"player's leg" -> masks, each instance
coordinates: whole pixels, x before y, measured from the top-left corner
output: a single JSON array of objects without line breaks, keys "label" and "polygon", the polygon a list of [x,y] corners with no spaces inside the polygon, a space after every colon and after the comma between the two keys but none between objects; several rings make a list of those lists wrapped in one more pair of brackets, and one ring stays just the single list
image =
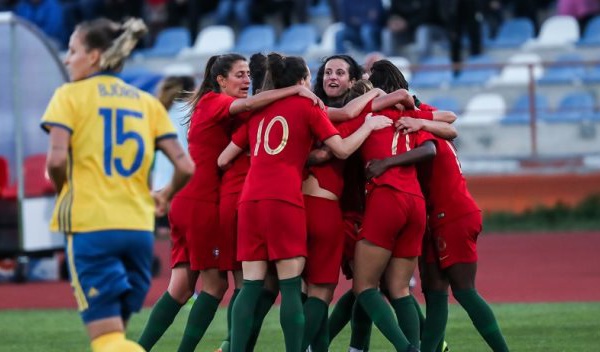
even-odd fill
[{"label": "player's leg", "polygon": [[235,288],[232,294],[227,310],[227,327],[228,333],[226,337],[223,341],[220,346],[215,352],[229,352],[230,350],[231,333],[233,305],[234,305],[238,295],[243,283],[243,275],[241,270],[234,270],[232,272]]},{"label": "player's leg", "polygon": [[248,341],[246,351],[253,351],[258,339],[262,326],[264,320],[276,300],[279,290],[277,275],[275,267],[271,262],[270,264],[264,282],[264,286],[256,307],[251,335]]},{"label": "player's leg", "polygon": [[301,295],[302,289],[302,283],[301,274],[304,268],[305,261],[305,257],[294,257],[294,258],[278,260],[276,262],[277,271],[281,296],[280,321],[283,331],[286,348],[286,351],[295,351],[300,352],[305,328],[305,319]]},{"label": "player's leg", "polygon": [[406,337],[412,345],[418,347],[420,343],[419,317],[409,290],[409,283],[417,264],[417,257],[409,258],[392,258],[386,270],[385,275],[390,302],[395,312],[399,325]]}]

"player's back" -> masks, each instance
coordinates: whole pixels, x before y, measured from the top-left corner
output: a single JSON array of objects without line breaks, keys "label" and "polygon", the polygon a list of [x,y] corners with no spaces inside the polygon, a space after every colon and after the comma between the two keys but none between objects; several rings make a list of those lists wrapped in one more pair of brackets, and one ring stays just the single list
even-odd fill
[{"label": "player's back", "polygon": [[76,232],[113,229],[153,230],[153,202],[149,192],[149,176],[157,138],[172,136],[174,130],[165,110],[159,102],[148,94],[126,84],[117,77],[110,75],[97,75],[83,80],[66,84],[57,90],[44,117],[43,125],[61,125],[71,131],[71,144],[67,169],[68,181],[59,196],[52,228],[67,232]]}]

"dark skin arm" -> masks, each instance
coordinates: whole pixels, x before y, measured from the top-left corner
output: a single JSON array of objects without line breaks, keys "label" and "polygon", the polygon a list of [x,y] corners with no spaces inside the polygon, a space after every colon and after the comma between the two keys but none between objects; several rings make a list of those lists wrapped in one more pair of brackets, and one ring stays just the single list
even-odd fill
[{"label": "dark skin arm", "polygon": [[376,159],[369,161],[366,166],[366,175],[368,179],[379,176],[391,167],[411,165],[423,161],[429,160],[436,155],[436,147],[434,141],[426,141],[422,145],[407,152],[380,160]]},{"label": "dark skin arm", "polygon": [[322,147],[314,149],[310,152],[307,162],[307,166],[319,165],[324,163],[332,159],[333,158],[333,154],[330,149],[326,146],[322,146]]}]

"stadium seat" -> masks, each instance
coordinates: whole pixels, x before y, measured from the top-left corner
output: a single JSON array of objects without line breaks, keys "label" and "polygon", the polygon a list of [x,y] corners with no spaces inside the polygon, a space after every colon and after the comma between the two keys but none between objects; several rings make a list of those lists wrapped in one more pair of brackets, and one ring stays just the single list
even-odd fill
[{"label": "stadium seat", "polygon": [[335,50],[335,37],[337,32],[343,28],[343,24],[338,22],[329,25],[324,31],[321,38],[320,42],[310,46],[305,53],[304,57],[308,60],[314,59],[318,59],[329,56],[334,54]]},{"label": "stadium seat", "polygon": [[523,46],[524,49],[550,48],[555,47],[568,46],[576,43],[580,37],[579,25],[576,19],[570,16],[555,15],[545,20],[541,27],[538,37],[528,40]]},{"label": "stadium seat", "polygon": [[596,16],[588,22],[582,37],[577,44],[579,46],[600,46],[600,16]]},{"label": "stadium seat", "polygon": [[492,67],[469,67],[469,65],[482,65],[486,64],[491,65],[495,63],[488,55],[481,55],[479,56],[470,58],[466,61],[466,65],[458,76],[454,79],[453,83],[459,85],[483,85],[492,77],[498,74],[499,69]]},{"label": "stadium seat", "polygon": [[600,65],[596,65],[588,70],[585,74],[583,80],[584,82],[589,84],[598,83],[600,82]]},{"label": "stadium seat", "polygon": [[191,40],[189,32],[185,27],[174,27],[172,28],[168,28],[160,32],[157,37],[153,47],[143,50],[141,50],[137,53],[146,58],[161,57],[175,57],[182,49],[190,47],[191,43]]},{"label": "stadium seat", "polygon": [[236,45],[232,51],[243,54],[252,54],[257,52],[272,51],[275,46],[275,31],[273,27],[269,25],[252,25],[243,29],[239,36],[238,36]]},{"label": "stadium seat", "polygon": [[573,122],[577,122],[585,120],[589,120],[594,118],[594,96],[589,91],[572,91],[574,92],[567,93],[561,100],[557,108],[553,113],[541,114],[541,118],[548,123]]},{"label": "stadium seat", "polygon": [[162,80],[163,76],[162,74],[153,73],[139,76],[128,83],[144,91],[154,95],[155,94],[158,83]]},{"label": "stadium seat", "polygon": [[534,26],[530,19],[526,18],[515,18],[507,20],[503,23],[495,39],[492,39],[488,45],[489,48],[517,48],[519,47],[528,40],[534,38]]},{"label": "stadium seat", "polygon": [[235,35],[233,30],[231,27],[224,25],[212,25],[204,28],[199,32],[193,47],[189,48],[185,48],[180,52],[179,57],[184,58],[194,56],[209,56],[229,52],[234,47],[235,41]]},{"label": "stadium seat", "polygon": [[452,97],[442,96],[444,97],[436,97],[430,100],[425,102],[425,103],[434,107],[440,110],[451,111],[457,113],[461,111],[460,106],[457,100]]},{"label": "stadium seat", "polygon": [[307,24],[293,24],[284,31],[281,36],[275,50],[284,54],[299,55],[303,55],[306,50],[312,45],[317,44],[317,32],[314,26]]},{"label": "stadium seat", "polygon": [[509,58],[506,64],[499,75],[491,78],[488,84],[492,86],[499,85],[525,85],[529,83],[530,79],[530,65],[533,65],[533,78],[538,79],[543,75],[544,69],[541,63],[541,59],[539,55],[535,53],[517,53]]},{"label": "stadium seat", "polygon": [[164,67],[161,73],[165,76],[195,76],[195,70],[193,65],[188,63],[182,62],[175,62]]},{"label": "stadium seat", "polygon": [[569,84],[580,83],[585,75],[585,66],[583,65],[583,61],[580,55],[575,53],[568,54],[565,54],[558,57],[554,64],[547,66],[544,74],[538,81],[539,84]]},{"label": "stadium seat", "polygon": [[37,155],[32,155],[25,158],[23,163],[24,173],[24,189],[26,197],[37,197],[55,193],[54,188],[46,172],[46,154],[35,154]]},{"label": "stadium seat", "polygon": [[[416,71],[413,75],[412,80],[410,83],[412,87],[419,88],[429,88],[447,85],[452,81],[453,74],[451,68],[451,63],[448,57],[444,56],[445,57],[431,57],[423,61],[422,65],[426,66],[425,70]],[[446,66],[444,67],[427,67],[428,65],[435,66]]]},{"label": "stadium seat", "polygon": [[412,73],[410,69],[410,62],[407,58],[400,56],[391,56],[386,58],[388,60],[396,66],[402,73],[407,81],[410,81],[412,77]]},{"label": "stadium seat", "polygon": [[[502,124],[512,125],[517,124],[530,124],[530,94],[524,94],[519,97],[510,111],[501,121]],[[547,114],[549,110],[549,103],[547,97],[540,94],[535,94],[535,109],[537,118],[540,118],[543,114]]]},{"label": "stadium seat", "polygon": [[481,93],[472,97],[467,104],[464,112],[458,119],[456,123],[463,125],[485,125],[497,122],[505,115],[506,105],[504,98],[500,94],[494,93]]}]

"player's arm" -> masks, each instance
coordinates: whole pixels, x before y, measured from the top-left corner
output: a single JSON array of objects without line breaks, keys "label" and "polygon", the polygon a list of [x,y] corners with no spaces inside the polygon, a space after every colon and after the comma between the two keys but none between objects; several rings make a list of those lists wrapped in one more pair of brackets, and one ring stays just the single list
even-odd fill
[{"label": "player's arm", "polygon": [[225,170],[230,168],[233,161],[239,155],[243,152],[243,149],[231,141],[228,145],[218,157],[217,163],[220,169]]},{"label": "player's arm", "polygon": [[428,140],[420,146],[404,153],[381,160],[377,160],[377,159],[369,161],[366,166],[366,175],[368,179],[379,176],[385,172],[388,169],[395,166],[404,166],[428,160],[432,158],[436,155],[436,147],[434,141]]},{"label": "player's arm", "polygon": [[317,148],[312,150],[309,154],[307,162],[307,166],[319,165],[324,163],[332,159],[333,157],[333,153],[332,153],[330,148],[326,146],[322,146],[324,147]]},{"label": "player's arm", "polygon": [[457,137],[457,131],[455,127],[448,123],[439,121],[435,121],[423,119],[417,119],[409,117],[403,117],[398,120],[396,124],[398,128],[403,129],[407,133],[411,133],[416,132],[420,130],[424,130],[429,132],[441,138],[448,140],[452,140]]},{"label": "player's arm", "polygon": [[166,205],[173,197],[177,192],[185,186],[195,171],[195,166],[189,155],[186,152],[176,138],[165,138],[159,140],[157,143],[157,149],[160,149],[168,158],[174,166],[174,172],[170,182],[161,190],[154,195],[157,206],[157,215],[164,215],[166,212]]},{"label": "player's arm", "polygon": [[414,99],[410,93],[405,89],[400,89],[390,93],[379,96],[373,100],[372,107],[373,111],[378,111],[395,106],[399,105],[406,109],[414,109],[415,105]]},{"label": "player's arm", "polygon": [[71,132],[67,129],[56,126],[54,127],[50,127],[50,142],[46,162],[46,167],[50,178],[57,192],[60,193],[67,180],[67,168],[68,152],[70,144]]},{"label": "player's arm", "polygon": [[314,105],[318,104],[323,110],[324,104],[314,93],[304,86],[298,85],[288,87],[264,91],[247,98],[237,99],[233,101],[229,108],[229,113],[233,115],[247,111],[252,111],[263,107],[270,104],[275,101],[294,95],[299,95],[311,99]]},{"label": "player's arm", "polygon": [[383,90],[376,88],[354,99],[347,103],[344,107],[340,108],[329,107],[327,110],[328,118],[333,122],[341,122],[346,121],[358,116],[362,112],[369,102],[375,98],[386,94]]},{"label": "player's arm", "polygon": [[446,123],[451,124],[455,122],[457,118],[456,114],[455,113],[451,111],[438,110],[432,112],[433,114],[433,121],[437,121]]},{"label": "player's arm", "polygon": [[392,119],[382,115],[372,116],[370,113],[365,119],[364,123],[353,133],[347,137],[343,139],[338,135],[335,135],[325,140],[324,142],[332,151],[335,156],[340,159],[346,159],[355,151],[359,148],[372,131],[392,126]]}]

